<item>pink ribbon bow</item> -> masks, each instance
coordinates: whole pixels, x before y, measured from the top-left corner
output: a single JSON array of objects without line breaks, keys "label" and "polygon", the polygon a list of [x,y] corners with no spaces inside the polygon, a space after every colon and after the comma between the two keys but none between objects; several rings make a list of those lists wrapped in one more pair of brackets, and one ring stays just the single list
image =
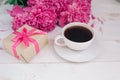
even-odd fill
[{"label": "pink ribbon bow", "polygon": [[39,32],[35,29],[31,29],[29,32],[25,27],[24,29],[23,27],[22,32],[18,32],[18,31],[12,33],[16,35],[12,40],[14,42],[15,42],[13,46],[12,47],[13,52],[15,57],[19,59],[19,57],[17,53],[16,48],[21,42],[23,42],[25,46],[29,47],[29,44],[30,42],[33,43],[37,54],[40,50],[39,51],[39,47],[38,42],[34,39],[30,38],[31,36],[38,35],[42,35],[46,34],[46,32],[42,32],[42,31]]}]

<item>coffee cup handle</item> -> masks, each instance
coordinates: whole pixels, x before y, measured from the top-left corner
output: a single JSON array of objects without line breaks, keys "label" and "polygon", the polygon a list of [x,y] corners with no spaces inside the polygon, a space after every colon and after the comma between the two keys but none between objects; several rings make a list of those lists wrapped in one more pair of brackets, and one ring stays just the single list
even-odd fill
[{"label": "coffee cup handle", "polygon": [[[59,35],[55,38],[54,42],[56,45],[61,46],[66,46],[66,44],[65,44],[62,36],[60,35]],[[63,42],[59,43],[61,42],[58,40],[63,40]]]}]

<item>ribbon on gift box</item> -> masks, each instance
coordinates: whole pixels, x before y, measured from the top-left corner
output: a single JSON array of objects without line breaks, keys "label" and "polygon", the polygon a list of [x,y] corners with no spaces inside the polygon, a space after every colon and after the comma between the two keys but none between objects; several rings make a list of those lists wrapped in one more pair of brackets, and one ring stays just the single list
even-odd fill
[{"label": "ribbon on gift box", "polygon": [[31,36],[38,35],[45,35],[46,33],[47,32],[40,31],[38,32],[35,28],[30,30],[29,32],[26,28],[23,28],[21,32],[15,31],[17,32],[13,32],[13,34],[17,35],[11,40],[14,42],[15,42],[12,47],[13,52],[15,57],[19,59],[19,57],[16,50],[17,46],[22,42],[23,42],[25,46],[29,47],[29,44],[30,42],[33,43],[37,54],[40,50],[38,49],[40,49],[38,43],[35,39],[31,38]]}]

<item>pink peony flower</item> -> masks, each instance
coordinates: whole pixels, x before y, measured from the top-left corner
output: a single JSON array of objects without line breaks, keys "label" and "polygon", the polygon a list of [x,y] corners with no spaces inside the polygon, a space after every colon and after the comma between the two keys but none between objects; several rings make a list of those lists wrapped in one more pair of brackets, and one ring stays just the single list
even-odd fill
[{"label": "pink peony flower", "polygon": [[91,0],[69,0],[71,1],[68,0],[67,3],[69,4],[67,8],[67,10],[61,12],[60,15],[59,21],[59,25],[62,27],[68,23],[73,22],[79,22],[88,23],[90,19],[91,7]]},{"label": "pink peony flower", "polygon": [[67,10],[67,3],[66,5],[65,0],[56,0],[56,2],[54,2],[55,12],[56,10],[57,17],[59,20],[60,14],[61,12]]},{"label": "pink peony flower", "polygon": [[28,0],[27,3],[29,6],[34,6],[36,2],[36,0]]},{"label": "pink peony flower", "polygon": [[55,11],[51,9],[49,10],[46,9],[41,6],[35,6],[31,7],[28,7],[21,9],[25,12],[21,14],[15,14],[17,15],[13,16],[13,27],[12,25],[13,30],[16,30],[20,27],[25,24],[29,25],[42,30],[47,32],[53,30],[55,27],[56,19],[56,15]]},{"label": "pink peony flower", "polygon": [[14,6],[12,10],[7,10],[9,14],[13,17],[14,17],[18,14],[20,14],[24,13],[23,9],[19,6],[17,5],[15,6]]},{"label": "pink peony flower", "polygon": [[38,17],[37,15],[37,18],[40,24],[39,28],[42,30],[47,32],[53,30],[55,27],[56,21],[56,17],[54,12],[50,11],[46,11],[42,12]]},{"label": "pink peony flower", "polygon": [[67,9],[67,3],[66,5],[65,0],[28,0],[28,5],[30,6],[34,6],[39,5],[37,6],[41,5],[44,9],[49,9],[47,10],[51,9],[54,9],[57,15],[58,18],[59,16],[61,11],[63,11]]},{"label": "pink peony flower", "polygon": [[45,8],[43,7],[45,6],[36,6],[38,5],[32,7],[34,8],[31,10],[31,15],[34,16],[34,19],[31,19],[36,22],[37,22],[37,23],[36,27],[44,31],[48,32],[54,29],[55,28],[56,20],[56,14],[54,10],[55,9],[49,9],[49,10]]},{"label": "pink peony flower", "polygon": [[17,30],[19,28],[23,25],[25,24],[26,20],[25,21],[26,17],[24,14],[17,14],[13,19],[12,25],[13,23],[12,28],[13,30]]},{"label": "pink peony flower", "polygon": [[23,11],[29,13],[32,9],[32,7],[25,7],[24,6]]}]

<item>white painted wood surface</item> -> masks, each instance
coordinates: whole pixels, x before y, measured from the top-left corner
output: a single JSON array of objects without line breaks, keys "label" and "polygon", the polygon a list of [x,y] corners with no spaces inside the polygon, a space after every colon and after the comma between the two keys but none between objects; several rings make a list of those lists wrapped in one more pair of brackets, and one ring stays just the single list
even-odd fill
[{"label": "white painted wood surface", "polygon": [[[120,3],[119,3],[114,0],[93,0],[92,5],[92,10],[95,16],[100,17],[103,21],[104,19],[104,25],[102,25],[98,22],[96,22],[95,30],[101,35],[99,36],[101,43],[101,49],[103,49],[99,51],[100,55],[90,62],[86,63],[71,63],[64,60],[57,55],[53,47],[53,41],[55,36],[61,32],[61,28],[58,27],[53,31],[49,33],[49,45],[44,48],[29,64],[22,64],[22,62],[7,54],[4,50],[0,50],[0,78],[3,77],[7,78],[6,80],[52,80],[98,80],[120,80]],[[0,34],[0,48],[2,48],[2,39],[12,32],[10,22],[11,24],[11,17],[4,11],[6,10],[2,8],[4,7],[0,7],[0,29],[7,30],[9,30],[1,33]],[[5,9],[9,8],[6,6],[4,6]],[[22,78],[17,78],[20,77]]]}]

